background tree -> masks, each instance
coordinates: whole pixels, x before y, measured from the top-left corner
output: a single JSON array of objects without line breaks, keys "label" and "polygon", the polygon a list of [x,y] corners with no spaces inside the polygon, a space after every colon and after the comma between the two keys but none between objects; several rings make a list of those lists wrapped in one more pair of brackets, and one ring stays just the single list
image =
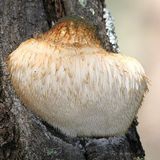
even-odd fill
[{"label": "background tree", "polygon": [[66,137],[53,128],[43,122],[29,111],[25,109],[23,105],[19,100],[12,88],[7,70],[5,61],[9,53],[11,52],[23,41],[38,34],[48,30],[57,20],[64,16],[78,15],[84,18],[93,25],[97,27],[100,38],[105,49],[109,51],[118,52],[118,47],[111,16],[105,5],[104,0],[33,0],[35,1],[27,0],[1,0],[0,3],[0,76],[0,121],[0,160],[63,160],[116,160],[125,159],[130,160],[138,158],[138,157],[143,158],[144,154],[136,129],[136,121],[134,122],[126,135],[120,137],[92,138],[74,138]]}]

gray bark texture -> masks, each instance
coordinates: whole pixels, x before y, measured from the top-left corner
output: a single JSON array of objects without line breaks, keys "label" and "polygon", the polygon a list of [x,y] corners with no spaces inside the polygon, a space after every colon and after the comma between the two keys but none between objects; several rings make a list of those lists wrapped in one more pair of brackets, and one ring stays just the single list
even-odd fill
[{"label": "gray bark texture", "polygon": [[73,138],[67,137],[63,135],[58,131],[41,120],[25,108],[16,95],[11,85],[5,62],[7,57],[21,42],[38,34],[47,31],[59,18],[66,16],[77,15],[85,18],[89,22],[97,27],[98,35],[102,41],[104,48],[109,51],[118,52],[118,47],[111,16],[107,9],[104,10],[106,7],[103,0],[24,0],[0,0],[0,160],[131,160],[140,158],[144,158],[144,153],[136,128],[137,124],[135,120],[126,135],[118,137],[107,137],[97,138],[93,137]]}]

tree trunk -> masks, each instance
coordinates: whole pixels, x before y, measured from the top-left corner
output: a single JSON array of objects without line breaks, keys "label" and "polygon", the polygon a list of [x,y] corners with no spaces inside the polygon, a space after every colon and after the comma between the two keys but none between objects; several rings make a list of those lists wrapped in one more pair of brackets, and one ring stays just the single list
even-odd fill
[{"label": "tree trunk", "polygon": [[0,0],[0,73],[1,77],[0,82],[0,160],[94,160],[121,160],[125,159],[130,160],[144,157],[144,153],[136,128],[137,122],[134,122],[126,135],[119,137],[91,138],[72,138],[64,136],[52,127],[42,121],[25,108],[16,95],[12,88],[7,70],[5,61],[9,53],[10,53],[23,41],[38,34],[48,30],[57,20],[64,16],[77,15],[83,17],[97,28],[99,36],[102,41],[102,44],[105,49],[116,53],[119,49],[117,43],[111,16],[106,7],[103,0],[25,0]]}]

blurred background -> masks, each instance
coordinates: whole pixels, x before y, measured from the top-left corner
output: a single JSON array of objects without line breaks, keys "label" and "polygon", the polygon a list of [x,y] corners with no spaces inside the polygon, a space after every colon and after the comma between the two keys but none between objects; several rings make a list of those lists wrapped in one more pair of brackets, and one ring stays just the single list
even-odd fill
[{"label": "blurred background", "polygon": [[114,18],[114,22],[118,39],[118,43],[120,47],[121,53],[137,58],[141,62],[144,67],[147,74],[150,80],[149,92],[145,98],[142,106],[138,114],[138,122],[139,120],[138,130],[141,140],[143,146],[146,154],[146,160],[160,160],[160,0],[119,0],[121,1],[113,0],[106,0],[107,5],[112,14]]}]

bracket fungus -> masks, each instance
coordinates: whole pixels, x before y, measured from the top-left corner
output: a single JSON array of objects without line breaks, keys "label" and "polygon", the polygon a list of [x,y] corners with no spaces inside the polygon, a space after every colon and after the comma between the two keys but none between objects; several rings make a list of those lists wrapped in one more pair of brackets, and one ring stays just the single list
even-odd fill
[{"label": "bracket fungus", "polygon": [[9,55],[7,63],[9,72],[11,76],[11,81],[17,94],[23,103],[34,113],[51,125],[58,128],[65,134],[73,137],[78,136],[105,136],[120,135],[125,133],[131,124],[140,107],[147,88],[147,79],[143,68],[139,62],[133,58],[118,54],[110,53],[104,50],[92,26],[91,26],[82,19],[66,18],[57,23],[54,27],[47,32],[35,38],[32,38],[24,42],[14,51]]}]

